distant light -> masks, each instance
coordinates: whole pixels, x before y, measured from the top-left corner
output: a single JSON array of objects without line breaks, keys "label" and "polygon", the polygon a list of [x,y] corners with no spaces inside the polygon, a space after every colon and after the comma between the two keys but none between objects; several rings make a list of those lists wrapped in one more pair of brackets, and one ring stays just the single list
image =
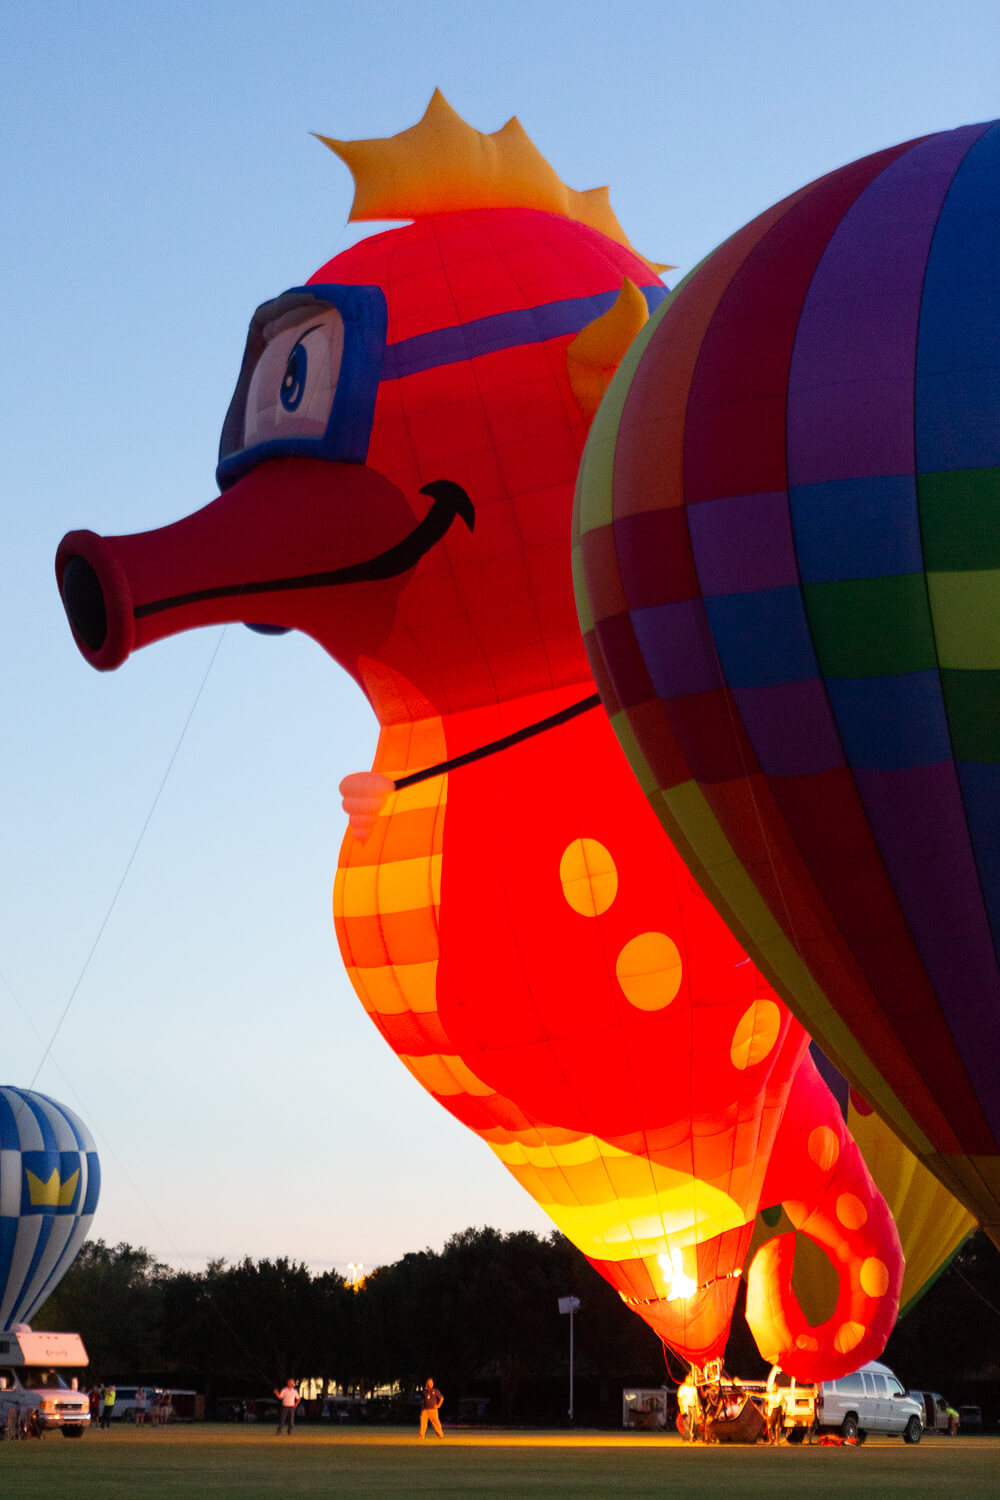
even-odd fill
[{"label": "distant light", "polygon": [[352,1288],[356,1290],[365,1280],[363,1263],[348,1263],[347,1267],[348,1279]]}]

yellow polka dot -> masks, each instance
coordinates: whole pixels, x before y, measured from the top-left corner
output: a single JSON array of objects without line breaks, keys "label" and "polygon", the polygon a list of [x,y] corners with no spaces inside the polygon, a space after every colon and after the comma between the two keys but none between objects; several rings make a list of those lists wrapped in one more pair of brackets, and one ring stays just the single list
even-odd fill
[{"label": "yellow polka dot", "polygon": [[815,1337],[809,1335],[801,1334],[795,1338],[795,1347],[804,1352],[814,1352],[818,1351],[819,1343]]},{"label": "yellow polka dot", "polygon": [[867,1221],[867,1209],[858,1197],[849,1193],[845,1193],[838,1196],[836,1207],[836,1214],[839,1221],[844,1227],[850,1230],[856,1230],[862,1228]]},{"label": "yellow polka dot", "polygon": [[773,1049],[781,1028],[781,1014],[776,1003],[766,999],[754,1001],[744,1013],[734,1032],[731,1047],[731,1060],[737,1069],[744,1070],[762,1061]]},{"label": "yellow polka dot", "polygon": [[862,1288],[868,1296],[875,1298],[884,1297],[889,1285],[889,1274],[888,1269],[882,1261],[874,1256],[863,1261],[860,1272],[860,1281]]},{"label": "yellow polka dot", "polygon": [[677,945],[664,933],[648,932],[631,939],[620,951],[616,965],[617,979],[628,1001],[641,1010],[651,1011],[661,1009],[668,1005],[678,993],[682,981],[683,967]]},{"label": "yellow polka dot", "polygon": [[809,1211],[804,1203],[792,1200],[785,1200],[782,1205],[785,1212],[792,1225],[797,1229],[805,1222],[809,1215]]},{"label": "yellow polka dot", "polygon": [[582,916],[593,917],[606,912],[615,899],[618,887],[618,874],[613,858],[605,846],[593,839],[582,838],[573,841],[568,845],[561,858],[559,872],[565,898],[572,909]]},{"label": "yellow polka dot", "polygon": [[838,1160],[840,1148],[838,1138],[834,1130],[826,1126],[817,1126],[810,1133],[808,1140],[808,1153],[813,1162],[824,1172],[830,1171]]},{"label": "yellow polka dot", "polygon": [[836,1350],[841,1353],[847,1353],[856,1348],[865,1334],[865,1329],[863,1325],[853,1321],[849,1321],[842,1324],[835,1335],[834,1344]]}]

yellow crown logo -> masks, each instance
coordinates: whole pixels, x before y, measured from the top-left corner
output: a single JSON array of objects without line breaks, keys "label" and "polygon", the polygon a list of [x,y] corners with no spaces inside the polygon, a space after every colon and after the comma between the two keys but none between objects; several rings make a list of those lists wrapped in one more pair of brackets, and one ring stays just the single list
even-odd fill
[{"label": "yellow crown logo", "polygon": [[61,1184],[58,1169],[53,1169],[49,1179],[45,1182],[29,1169],[25,1168],[30,1204],[35,1207],[71,1207],[76,1191],[80,1173],[78,1168]]}]

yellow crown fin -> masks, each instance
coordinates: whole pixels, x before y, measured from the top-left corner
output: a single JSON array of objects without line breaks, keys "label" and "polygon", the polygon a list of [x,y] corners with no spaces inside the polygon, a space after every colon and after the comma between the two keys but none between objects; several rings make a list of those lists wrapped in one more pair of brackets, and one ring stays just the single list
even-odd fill
[{"label": "yellow crown fin", "polygon": [[572,390],[582,413],[588,421],[592,419],[621,360],[650,315],[645,297],[636,285],[626,277],[615,301],[610,308],[580,331],[567,348],[567,367]]},{"label": "yellow crown fin", "polygon": [[[356,192],[349,217],[352,221],[420,219],[434,214],[484,208],[532,208],[553,212],[596,229],[624,247],[633,249],[611,208],[607,187],[578,192],[565,184],[531,140],[515,116],[494,133],[483,134],[463,120],[436,88],[420,122],[392,137],[349,142],[319,134],[315,136],[346,163],[354,178]],[[647,261],[653,270],[669,269]]]}]

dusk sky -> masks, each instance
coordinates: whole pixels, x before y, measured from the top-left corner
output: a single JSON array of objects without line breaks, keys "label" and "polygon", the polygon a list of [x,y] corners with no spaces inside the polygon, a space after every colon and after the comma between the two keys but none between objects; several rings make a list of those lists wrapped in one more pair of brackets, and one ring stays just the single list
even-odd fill
[{"label": "dusk sky", "polygon": [[419,119],[435,86],[478,130],[495,131],[512,113],[571,187],[610,184],[612,204],[633,245],[680,276],[744,222],[810,179],[886,145],[996,115],[1000,25],[995,0],[815,0],[598,3],[555,0],[351,0],[48,3],[5,7],[1,26],[4,177],[2,700],[5,712],[0,882],[0,1083],[40,1088],[77,1111],[95,1134],[105,1177],[94,1235],[143,1246],[174,1266],[283,1254],[321,1268],[388,1262],[472,1224],[548,1231],[549,1223],[488,1150],[425,1094],[380,1038],[346,982],[329,903],[344,819],[337,787],[343,775],[370,766],[377,725],[358,688],[305,637],[264,638],[237,626],[174,636],[108,674],[95,674],[76,652],[55,588],[52,558],[63,533],[79,526],[110,534],[161,526],[212,499],[218,440],[253,310],[377,226],[349,225],[351,175],[309,132],[352,138],[392,135]]}]

